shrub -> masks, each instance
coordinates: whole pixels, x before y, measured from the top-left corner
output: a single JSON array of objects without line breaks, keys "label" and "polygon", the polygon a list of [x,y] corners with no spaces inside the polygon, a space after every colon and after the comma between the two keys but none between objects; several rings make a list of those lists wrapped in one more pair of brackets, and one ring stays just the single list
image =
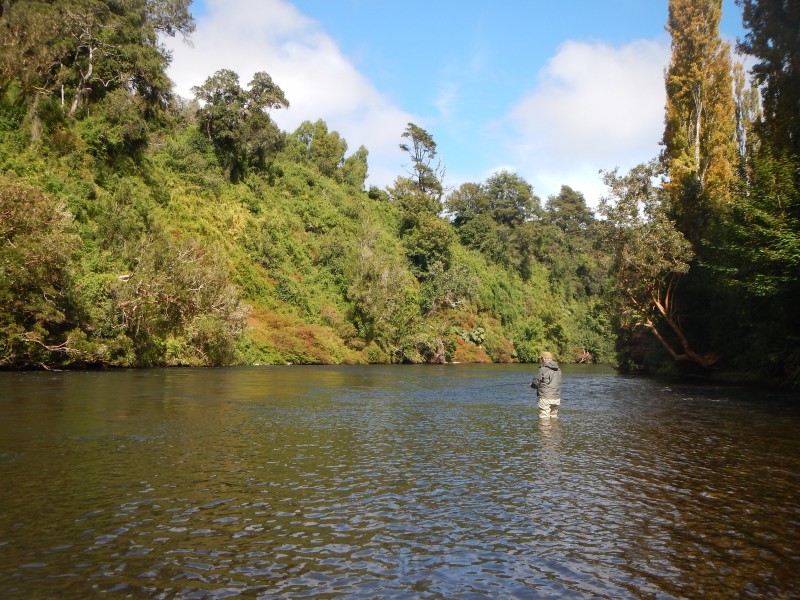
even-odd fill
[{"label": "shrub", "polygon": [[65,314],[68,308],[67,297],[71,283],[70,262],[80,242],[73,230],[72,217],[62,204],[27,182],[0,175],[0,365],[24,363],[52,364],[80,352],[75,345],[75,337],[70,337],[71,327]]}]

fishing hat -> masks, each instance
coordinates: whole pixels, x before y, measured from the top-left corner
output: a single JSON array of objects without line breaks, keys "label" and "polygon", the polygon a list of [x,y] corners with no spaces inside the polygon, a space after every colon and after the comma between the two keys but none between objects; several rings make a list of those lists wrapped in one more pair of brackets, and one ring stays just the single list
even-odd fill
[{"label": "fishing hat", "polygon": [[553,359],[553,355],[549,352],[545,351],[543,351],[539,357],[543,360],[551,360]]}]

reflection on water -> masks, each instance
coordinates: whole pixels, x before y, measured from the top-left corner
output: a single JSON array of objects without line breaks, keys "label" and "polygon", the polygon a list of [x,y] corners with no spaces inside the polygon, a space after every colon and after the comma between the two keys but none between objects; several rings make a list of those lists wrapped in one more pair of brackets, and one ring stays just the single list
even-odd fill
[{"label": "reflection on water", "polygon": [[164,598],[527,598],[550,597],[595,598],[793,597],[800,585],[798,404],[789,398],[758,396],[730,389],[673,386],[618,376],[594,367],[567,367],[559,420],[539,421],[525,365],[412,367],[288,367],[0,375],[0,598],[84,598],[103,591],[121,596]]}]

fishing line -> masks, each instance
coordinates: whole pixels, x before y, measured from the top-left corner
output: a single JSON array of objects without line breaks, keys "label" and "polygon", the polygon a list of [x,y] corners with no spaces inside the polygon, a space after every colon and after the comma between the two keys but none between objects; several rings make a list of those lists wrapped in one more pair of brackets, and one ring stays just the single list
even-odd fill
[{"label": "fishing line", "polygon": [[499,387],[510,386],[529,386],[529,382],[506,382],[508,383],[490,384],[469,388],[472,389],[486,389]]}]

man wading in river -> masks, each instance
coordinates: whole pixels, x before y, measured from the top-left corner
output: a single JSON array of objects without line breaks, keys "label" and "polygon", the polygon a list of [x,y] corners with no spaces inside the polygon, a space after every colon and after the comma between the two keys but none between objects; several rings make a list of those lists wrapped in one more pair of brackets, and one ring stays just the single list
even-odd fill
[{"label": "man wading in river", "polygon": [[558,365],[553,358],[552,354],[548,352],[542,352],[540,358],[540,367],[529,387],[537,389],[538,406],[540,409],[540,419],[558,418],[558,411],[560,403],[562,373]]}]

